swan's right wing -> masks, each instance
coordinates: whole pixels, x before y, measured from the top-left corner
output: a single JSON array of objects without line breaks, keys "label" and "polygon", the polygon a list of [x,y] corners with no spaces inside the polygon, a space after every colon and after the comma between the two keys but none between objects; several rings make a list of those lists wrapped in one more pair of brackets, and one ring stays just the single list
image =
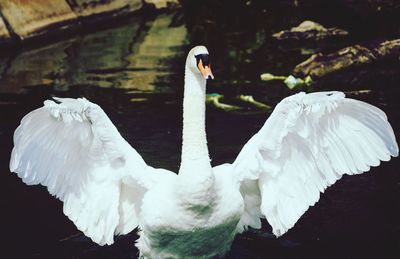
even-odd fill
[{"label": "swan's right wing", "polygon": [[378,166],[381,161],[388,161],[391,156],[397,156],[399,151],[393,131],[384,112],[376,107],[363,102],[347,98],[340,92],[321,92],[309,94],[301,93],[286,98],[278,104],[274,111],[259,132],[250,139],[229,169],[239,184],[245,205],[245,211],[238,227],[239,232],[249,226],[257,228],[262,227],[259,218],[263,214],[272,227],[275,235],[280,236],[293,226],[308,208],[318,202],[321,193],[345,174],[357,174],[368,171],[371,166]]},{"label": "swan's right wing", "polygon": [[64,212],[75,224],[79,230],[101,245],[113,243],[113,234],[124,234],[134,229],[138,223],[137,214],[139,210],[144,193],[155,183],[157,171],[146,164],[141,157],[121,136],[106,114],[99,106],[84,99],[55,99],[61,103],[47,100],[44,106],[31,112],[24,117],[14,134],[14,146],[10,162],[10,170],[16,173],[27,185],[40,184],[46,186],[49,192],[64,202]]}]

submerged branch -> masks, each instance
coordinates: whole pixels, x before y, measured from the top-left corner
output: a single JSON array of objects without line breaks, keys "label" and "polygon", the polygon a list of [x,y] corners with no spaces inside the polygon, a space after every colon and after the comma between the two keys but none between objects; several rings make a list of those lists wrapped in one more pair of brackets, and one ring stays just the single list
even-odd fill
[{"label": "submerged branch", "polygon": [[[235,111],[242,110],[245,108],[240,106],[223,103],[220,100],[224,98],[224,96],[220,94],[212,93],[214,94],[208,94],[206,97],[206,103],[218,109],[220,109],[226,111]],[[257,109],[258,110],[270,110],[272,107],[258,101],[254,100],[253,96],[249,95],[239,95],[241,96],[236,96],[234,99],[241,102],[251,106]]]},{"label": "submerged branch", "polygon": [[286,76],[276,76],[272,74],[268,73],[264,73],[262,74],[261,75],[261,80],[266,81],[279,80],[284,82],[289,89],[293,89],[294,88],[303,86],[307,86],[311,85],[313,81],[311,77],[309,76],[308,76],[304,78],[297,78],[292,75]]}]

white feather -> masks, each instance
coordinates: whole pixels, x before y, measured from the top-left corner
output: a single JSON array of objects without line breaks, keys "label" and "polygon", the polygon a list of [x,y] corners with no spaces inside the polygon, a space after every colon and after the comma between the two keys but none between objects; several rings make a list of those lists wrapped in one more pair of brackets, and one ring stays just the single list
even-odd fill
[{"label": "white feather", "polygon": [[[342,92],[321,92],[309,94],[301,93],[288,97],[280,102],[262,128],[243,148],[238,157],[232,165],[233,175],[242,186],[246,186],[249,180],[255,181],[258,179],[259,193],[261,201],[261,212],[266,218],[272,227],[275,235],[280,236],[293,226],[305,211],[319,200],[320,193],[339,179],[344,174],[355,174],[367,171],[373,166],[379,166],[380,160],[387,161],[392,156],[398,156],[398,148],[393,131],[383,111],[371,105],[355,100],[345,98]],[[240,224],[251,226],[248,222],[253,222],[248,217],[258,218],[245,211],[237,229],[247,229]],[[245,207],[251,206],[245,197],[251,193],[258,192],[241,187],[241,192],[244,199]]]},{"label": "white feather", "polygon": [[55,98],[59,104],[49,100],[45,101],[44,106],[26,115],[22,120],[14,135],[14,147],[10,162],[10,170],[16,172],[26,184],[41,184],[47,187],[50,193],[64,202],[64,213],[75,223],[77,227],[94,241],[102,245],[113,243],[113,234],[128,233],[138,225],[138,220],[133,208],[140,206],[143,193],[156,181],[154,169],[147,166],[140,156],[125,141],[99,106],[84,99],[69,99]]}]

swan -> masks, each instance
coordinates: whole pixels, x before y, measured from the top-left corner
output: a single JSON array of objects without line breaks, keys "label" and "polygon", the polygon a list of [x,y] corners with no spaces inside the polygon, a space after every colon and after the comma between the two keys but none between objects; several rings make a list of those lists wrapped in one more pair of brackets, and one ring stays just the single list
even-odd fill
[{"label": "swan", "polygon": [[138,152],[126,142],[100,106],[85,99],[57,98],[44,101],[44,106],[31,112],[24,117],[14,134],[14,145],[10,161],[10,171],[14,172],[28,185],[40,184],[46,186],[49,192],[63,202],[63,211],[79,230],[100,245],[111,245],[115,235],[127,234],[138,227],[140,236],[136,242],[141,258],[212,258],[224,256],[229,250],[235,235],[250,228],[261,229],[261,218],[265,218],[272,227],[274,234],[279,237],[292,228],[307,209],[318,201],[321,193],[345,174],[353,175],[368,171],[371,167],[398,155],[398,148],[393,131],[384,112],[375,106],[357,100],[346,98],[342,92],[297,93],[282,100],[259,131],[243,147],[234,162],[212,167],[207,146],[205,126],[205,98],[207,79],[213,79],[208,50],[203,46],[196,46],[188,54],[185,67],[183,110],[183,136],[181,162],[178,174],[162,169],[157,169],[147,165]]}]

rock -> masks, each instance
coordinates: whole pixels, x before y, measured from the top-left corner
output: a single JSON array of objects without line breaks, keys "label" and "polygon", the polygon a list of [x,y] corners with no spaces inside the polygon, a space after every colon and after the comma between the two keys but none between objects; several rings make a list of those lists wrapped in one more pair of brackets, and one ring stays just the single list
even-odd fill
[{"label": "rock", "polygon": [[0,43],[4,43],[10,41],[11,39],[11,35],[7,28],[5,23],[3,19],[0,16]]},{"label": "rock", "polygon": [[333,72],[357,65],[371,63],[383,59],[392,57],[397,59],[400,55],[400,39],[396,39],[394,40],[386,41],[376,44],[370,44],[369,46],[355,45],[344,48],[336,52],[325,55],[320,53],[311,56],[311,57],[294,68],[294,74],[303,76],[308,75],[315,77],[321,77]]},{"label": "rock", "polygon": [[[58,32],[79,24],[79,18],[100,17],[100,15],[115,16],[120,14],[129,13],[140,9],[143,4],[142,0],[42,0],[38,1],[16,0],[0,0],[0,11],[14,33],[19,36],[22,40],[53,32]],[[10,38],[10,33],[8,32],[4,21],[0,19],[0,41],[4,38]]]},{"label": "rock", "polygon": [[158,9],[165,8],[175,8],[180,6],[179,0],[39,0],[34,1],[22,0],[0,0],[0,12],[2,16],[0,16],[0,42],[13,39],[12,35],[16,35],[22,40],[24,40],[51,33],[59,32],[64,30],[81,24],[81,21],[89,21],[86,19],[104,20],[104,17],[111,17],[132,12],[141,9],[144,3],[150,4],[154,6]]},{"label": "rock", "polygon": [[77,16],[85,18],[102,14],[110,15],[111,16],[116,15],[122,13],[129,13],[138,10],[142,7],[142,0],[68,0],[69,3],[72,9],[76,14]]},{"label": "rock", "polygon": [[72,24],[77,22],[77,17],[65,0],[42,0],[38,1],[16,0],[0,0],[0,6],[1,12],[13,31],[22,39],[26,39],[35,36],[43,34],[49,31],[60,30],[66,29]]},{"label": "rock", "polygon": [[181,6],[179,1],[177,0],[144,0],[145,3],[152,5],[157,9],[162,9],[164,8],[173,9]]},{"label": "rock", "polygon": [[324,32],[328,31],[326,28],[319,24],[315,22],[311,21],[303,21],[298,27],[294,27],[290,30],[293,32],[304,32],[312,30],[321,31],[319,32]]},{"label": "rock", "polygon": [[348,32],[344,30],[336,28],[326,28],[319,24],[315,22],[311,21],[303,21],[299,26],[291,28],[290,30],[281,31],[272,35],[275,38],[281,40],[291,39],[300,40],[321,40],[330,37],[344,36],[348,35]]}]

